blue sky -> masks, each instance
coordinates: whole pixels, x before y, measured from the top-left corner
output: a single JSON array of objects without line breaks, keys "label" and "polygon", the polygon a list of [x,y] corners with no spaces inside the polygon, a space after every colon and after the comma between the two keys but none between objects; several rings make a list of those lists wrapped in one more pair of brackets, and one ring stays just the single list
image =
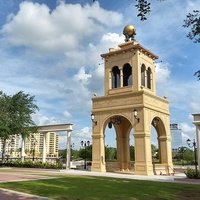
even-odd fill
[{"label": "blue sky", "polygon": [[[103,95],[103,75],[104,71],[100,54],[108,51],[109,47],[115,47],[124,40],[122,33],[123,27],[127,24],[134,24],[137,31],[136,40],[141,44],[159,56],[156,69],[157,75],[157,95],[167,97],[170,103],[171,123],[179,123],[186,141],[187,137],[194,138],[195,128],[192,123],[191,113],[200,113],[200,83],[193,75],[200,67],[199,57],[200,53],[200,45],[192,42],[186,36],[188,30],[182,27],[183,21],[187,13],[195,9],[200,9],[200,4],[199,0],[176,1],[172,0],[161,1],[152,1],[152,11],[147,21],[142,22],[136,17],[137,13],[134,4],[134,0],[121,1],[113,0],[104,0],[94,3],[89,0],[76,1],[37,0],[39,1],[0,0],[0,87],[6,94],[13,94],[18,91],[22,90],[35,96],[40,110],[33,118],[38,125],[57,123],[74,123],[73,141],[77,147],[82,139],[90,139],[91,133],[91,122],[90,118],[91,108],[91,97],[97,92],[99,96]],[[62,146],[65,142],[66,137],[62,136]],[[109,145],[113,143],[110,138]]]}]

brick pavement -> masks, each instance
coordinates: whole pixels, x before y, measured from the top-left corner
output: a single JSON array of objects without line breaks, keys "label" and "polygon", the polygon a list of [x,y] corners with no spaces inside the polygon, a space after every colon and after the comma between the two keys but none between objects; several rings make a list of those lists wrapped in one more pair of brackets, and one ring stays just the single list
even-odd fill
[{"label": "brick pavement", "polygon": [[[5,182],[10,182],[21,181],[32,180],[45,179],[50,177],[38,175],[28,174],[23,173],[23,171],[21,172],[13,172],[9,171],[11,172],[0,172],[0,183]],[[0,188],[0,200],[45,200],[49,199],[45,197],[40,197],[23,193],[10,190]]]},{"label": "brick pavement", "polygon": [[43,197],[39,197],[31,195],[30,195],[23,193],[12,191],[10,190],[0,189],[0,200],[48,200],[48,198]]}]

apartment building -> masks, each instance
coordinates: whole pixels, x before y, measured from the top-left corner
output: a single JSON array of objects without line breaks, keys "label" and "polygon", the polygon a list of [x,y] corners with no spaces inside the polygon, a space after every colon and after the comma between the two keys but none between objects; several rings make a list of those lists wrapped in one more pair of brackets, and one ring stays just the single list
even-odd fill
[{"label": "apartment building", "polygon": [[[21,136],[16,134],[16,135],[11,136],[10,138],[6,140],[6,142],[5,155],[9,157],[20,157],[21,145]],[[0,157],[2,156],[3,146],[3,141],[4,140],[0,139]]]},{"label": "apartment building", "polygon": [[[26,139],[25,144],[25,152],[27,156],[33,156],[33,153],[35,157],[42,157],[43,147],[43,134],[41,133],[33,133]],[[58,135],[54,132],[48,132],[46,136],[46,146],[47,158],[57,158],[58,156]]]}]

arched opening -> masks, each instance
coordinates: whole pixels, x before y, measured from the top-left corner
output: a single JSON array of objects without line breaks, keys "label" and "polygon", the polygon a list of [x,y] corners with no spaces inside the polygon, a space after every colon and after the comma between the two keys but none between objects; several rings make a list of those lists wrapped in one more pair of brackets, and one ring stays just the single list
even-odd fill
[{"label": "arched opening", "polygon": [[116,141],[116,133],[114,129],[111,129],[107,126],[106,126],[104,134],[105,136],[105,161],[108,162],[116,162],[117,160],[117,153],[116,146],[117,148]]},{"label": "arched opening", "polygon": [[151,89],[151,80],[152,72],[150,66],[147,70],[147,88]]},{"label": "arched opening", "polygon": [[[107,119],[104,131],[105,151],[106,172],[107,171],[130,171],[130,143],[129,145],[130,138],[131,132],[131,124],[125,117],[117,115],[115,115]],[[133,144],[133,141],[130,142]]]},{"label": "arched opening", "polygon": [[167,142],[166,131],[163,123],[161,119],[157,117],[155,117],[152,121],[151,125],[153,126],[151,134],[152,144],[155,146],[152,146],[152,160],[154,172],[156,174],[160,174],[166,173],[167,154]]},{"label": "arched opening", "polygon": [[128,63],[124,65],[123,68],[123,86],[127,86],[132,85],[132,66],[131,68],[130,63],[129,65]]},{"label": "arched opening", "polygon": [[129,141],[130,155],[130,166],[129,164],[130,171],[134,171],[135,156],[135,152],[134,139],[134,132],[132,128],[130,131],[129,137]]},{"label": "arched opening", "polygon": [[145,85],[145,74],[146,68],[144,64],[142,64],[141,69],[141,85],[145,87],[146,83]]},{"label": "arched opening", "polygon": [[114,66],[112,69],[112,88],[115,88],[120,87],[120,71],[118,67],[119,66]]},{"label": "arched opening", "polygon": [[152,124],[151,129],[151,148],[152,162],[153,164],[158,163],[160,163],[159,147],[158,136],[158,134],[156,130]]}]

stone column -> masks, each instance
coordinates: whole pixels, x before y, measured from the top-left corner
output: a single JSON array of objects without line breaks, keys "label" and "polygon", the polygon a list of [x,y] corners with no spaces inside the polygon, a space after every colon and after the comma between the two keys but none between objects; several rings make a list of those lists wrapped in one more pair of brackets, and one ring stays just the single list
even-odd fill
[{"label": "stone column", "polygon": [[140,131],[142,132],[138,131],[134,133],[135,143],[135,174],[138,175],[153,175],[153,169],[151,153],[151,145],[150,134],[147,130],[146,132]]},{"label": "stone column", "polygon": [[92,139],[92,144],[93,148],[92,149],[92,166],[91,170],[94,171],[100,172],[104,172],[106,171],[105,154],[105,153],[104,136],[102,134],[94,133],[93,132]]},{"label": "stone column", "polygon": [[197,146],[197,156],[198,164],[198,168],[200,171],[200,125],[198,126],[196,126],[196,132]]},{"label": "stone column", "polygon": [[123,87],[123,68],[121,68],[120,71],[120,87]]},{"label": "stone column", "polygon": [[196,127],[196,138],[197,152],[198,169],[200,170],[200,114],[192,114],[194,119],[193,123]]},{"label": "stone column", "polygon": [[47,132],[43,132],[43,147],[42,158],[42,162],[45,163],[46,161],[46,144]]},{"label": "stone column", "polygon": [[70,169],[71,154],[71,130],[67,130],[67,146],[66,150],[67,148],[66,152],[67,150],[66,157],[66,169]]}]

